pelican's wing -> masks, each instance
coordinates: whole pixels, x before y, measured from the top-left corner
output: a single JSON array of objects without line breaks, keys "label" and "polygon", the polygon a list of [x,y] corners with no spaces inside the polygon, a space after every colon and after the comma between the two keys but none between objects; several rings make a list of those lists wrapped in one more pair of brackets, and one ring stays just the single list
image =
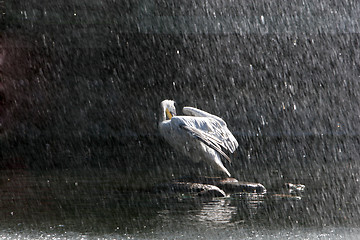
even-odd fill
[{"label": "pelican's wing", "polygon": [[210,125],[207,133],[218,140],[220,142],[219,145],[228,150],[232,153],[235,151],[238,146],[238,142],[229,130],[225,121],[219,117],[216,116],[199,109],[191,107],[184,107],[183,109],[183,113],[187,115],[198,117],[204,117],[209,119],[209,121]]},{"label": "pelican's wing", "polygon": [[216,116],[207,112],[196,108],[190,107],[184,107],[183,109],[183,113],[186,115],[198,117],[206,117],[216,119],[221,125],[226,126],[226,124],[224,120],[219,117]]},{"label": "pelican's wing", "polygon": [[215,138],[203,131],[187,125],[183,124],[184,125],[180,125],[180,127],[189,133],[189,134],[198,139],[210,147],[215,150],[219,153],[227,160],[230,162],[231,162],[231,160],[222,150],[219,144],[220,144],[219,140]]}]

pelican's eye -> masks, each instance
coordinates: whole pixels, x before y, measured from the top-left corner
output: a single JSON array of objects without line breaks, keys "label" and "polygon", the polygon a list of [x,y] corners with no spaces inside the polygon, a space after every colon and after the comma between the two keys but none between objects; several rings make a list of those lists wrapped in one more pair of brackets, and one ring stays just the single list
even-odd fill
[{"label": "pelican's eye", "polygon": [[166,108],[166,114],[168,119],[171,119],[173,116],[170,112],[168,108]]}]

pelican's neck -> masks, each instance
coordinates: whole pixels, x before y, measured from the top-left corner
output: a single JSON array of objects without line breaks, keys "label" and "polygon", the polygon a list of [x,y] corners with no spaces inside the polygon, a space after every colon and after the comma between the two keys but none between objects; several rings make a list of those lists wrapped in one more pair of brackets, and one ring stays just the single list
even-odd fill
[{"label": "pelican's neck", "polygon": [[161,111],[159,117],[159,124],[167,120],[166,113],[166,108],[165,106],[161,106]]}]

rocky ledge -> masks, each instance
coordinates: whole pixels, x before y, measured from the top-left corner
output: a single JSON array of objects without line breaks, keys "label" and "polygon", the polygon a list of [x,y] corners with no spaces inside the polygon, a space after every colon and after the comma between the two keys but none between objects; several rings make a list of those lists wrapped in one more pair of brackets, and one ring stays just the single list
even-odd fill
[{"label": "rocky ledge", "polygon": [[155,191],[158,192],[168,194],[189,194],[201,197],[224,197],[228,194],[243,192],[250,193],[266,194],[266,188],[262,184],[258,183],[247,182],[239,181],[234,178],[206,177],[185,177],[180,179],[174,180],[172,182],[158,185],[155,187]]}]

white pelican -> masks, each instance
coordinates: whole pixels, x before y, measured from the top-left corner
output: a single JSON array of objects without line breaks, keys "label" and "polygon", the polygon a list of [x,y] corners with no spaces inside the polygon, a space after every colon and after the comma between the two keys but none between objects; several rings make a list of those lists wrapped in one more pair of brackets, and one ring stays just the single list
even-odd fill
[{"label": "white pelican", "polygon": [[159,119],[159,129],[161,134],[169,144],[179,151],[182,152],[196,162],[205,161],[213,167],[218,170],[225,173],[230,177],[231,176],[229,172],[224,166],[221,160],[220,156],[222,156],[230,162],[231,162],[230,158],[223,152],[222,148],[227,150],[233,153],[238,146],[238,142],[228,129],[224,120],[216,116],[196,108],[190,107],[183,107],[183,113],[187,116],[176,116],[175,102],[171,100],[165,100],[161,102],[161,113]]}]

